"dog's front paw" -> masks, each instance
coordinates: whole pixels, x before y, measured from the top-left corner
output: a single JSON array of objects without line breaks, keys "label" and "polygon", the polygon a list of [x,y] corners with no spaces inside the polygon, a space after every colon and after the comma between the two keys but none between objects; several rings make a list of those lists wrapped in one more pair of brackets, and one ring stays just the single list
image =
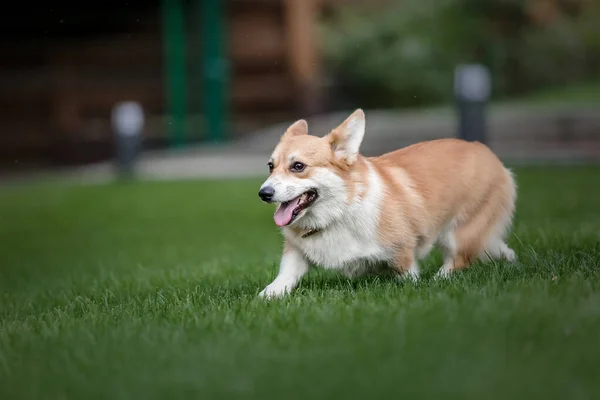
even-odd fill
[{"label": "dog's front paw", "polygon": [[271,299],[278,298],[282,297],[290,292],[290,288],[286,285],[276,284],[278,283],[273,283],[269,285],[259,293],[259,297],[267,299]]}]

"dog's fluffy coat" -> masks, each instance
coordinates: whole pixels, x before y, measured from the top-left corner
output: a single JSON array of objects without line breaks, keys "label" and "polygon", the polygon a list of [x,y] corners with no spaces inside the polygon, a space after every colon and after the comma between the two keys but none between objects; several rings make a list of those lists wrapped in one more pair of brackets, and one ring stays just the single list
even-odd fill
[{"label": "dog's fluffy coat", "polygon": [[[288,204],[309,190],[315,190],[318,196],[314,203],[299,212],[289,224],[282,227],[285,242],[278,275],[259,295],[267,297],[280,296],[294,289],[311,264],[339,270],[349,275],[364,273],[374,266],[388,265],[402,277],[419,278],[418,259],[425,257],[437,242],[444,251],[444,262],[436,276],[447,276],[453,271],[467,267],[474,260],[481,257],[515,259],[515,253],[505,244],[505,237],[510,227],[515,206],[516,186],[512,175],[486,145],[454,139],[442,139],[419,143],[378,157],[363,157],[358,153],[365,131],[365,115],[360,109],[325,137],[309,136],[307,123],[303,119],[290,126],[273,152],[271,159],[272,173],[262,186],[273,191],[271,202]],[[297,172],[290,166],[299,162],[306,167]]]}]

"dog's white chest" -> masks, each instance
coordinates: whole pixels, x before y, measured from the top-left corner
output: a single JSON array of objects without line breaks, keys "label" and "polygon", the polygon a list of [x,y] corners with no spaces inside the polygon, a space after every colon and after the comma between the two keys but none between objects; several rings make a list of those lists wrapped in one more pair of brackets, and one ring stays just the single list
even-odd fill
[{"label": "dog's white chest", "polygon": [[331,269],[346,270],[346,272],[351,273],[355,270],[364,269],[366,265],[372,262],[385,261],[389,260],[390,255],[388,250],[378,244],[376,238],[368,234],[368,232],[356,232],[351,230],[338,227],[331,227],[325,231],[319,232],[305,238],[298,238],[295,243],[310,262],[321,267]]}]

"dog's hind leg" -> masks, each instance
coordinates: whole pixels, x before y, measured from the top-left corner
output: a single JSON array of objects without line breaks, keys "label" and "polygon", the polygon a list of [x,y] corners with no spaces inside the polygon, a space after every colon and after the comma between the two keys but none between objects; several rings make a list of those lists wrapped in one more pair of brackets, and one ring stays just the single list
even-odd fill
[{"label": "dog's hind leg", "polygon": [[505,258],[510,261],[515,259],[514,251],[508,247],[504,241],[504,237],[510,225],[512,217],[512,208],[493,199],[483,204],[476,214],[467,221],[458,225],[454,231],[447,235],[446,248],[455,250],[446,254],[444,264],[435,277],[445,277],[454,271],[468,267],[475,259],[487,257],[494,259]]},{"label": "dog's hind leg", "polygon": [[443,230],[438,239],[438,241],[443,251],[443,264],[435,277],[446,277],[456,268],[458,252],[458,248],[455,234],[454,223],[451,223]]},{"label": "dog's hind leg", "polygon": [[516,194],[516,184],[512,173],[506,169],[506,177],[508,180],[508,184],[501,193],[500,198],[498,210],[490,219],[490,228],[488,237],[483,249],[477,256],[485,260],[494,259],[504,259],[510,262],[516,261],[516,254],[506,243],[505,238],[511,226],[515,208]]},{"label": "dog's hind leg", "polygon": [[516,259],[516,255],[514,251],[506,244],[503,234],[499,234],[494,232],[489,238],[483,250],[480,253],[478,257],[484,260],[494,260],[503,259],[509,262],[514,262]]}]

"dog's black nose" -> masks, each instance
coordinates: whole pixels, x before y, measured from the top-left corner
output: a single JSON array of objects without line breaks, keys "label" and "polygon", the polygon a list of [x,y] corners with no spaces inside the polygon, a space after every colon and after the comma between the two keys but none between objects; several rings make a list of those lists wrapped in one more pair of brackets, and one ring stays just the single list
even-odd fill
[{"label": "dog's black nose", "polygon": [[274,197],[275,192],[274,188],[270,186],[266,186],[266,187],[261,188],[259,192],[259,196],[263,201],[268,202],[272,201],[273,195]]}]

